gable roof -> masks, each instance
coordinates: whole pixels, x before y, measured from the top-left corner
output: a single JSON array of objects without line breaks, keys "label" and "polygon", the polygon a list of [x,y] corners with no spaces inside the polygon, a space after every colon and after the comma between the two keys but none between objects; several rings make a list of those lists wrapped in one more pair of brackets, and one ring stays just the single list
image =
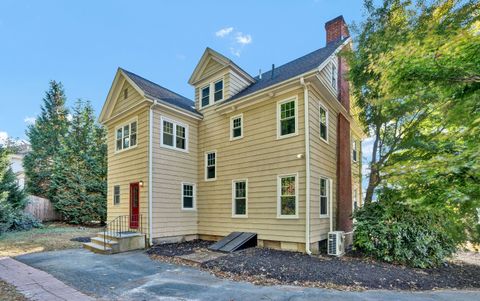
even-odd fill
[{"label": "gable roof", "polygon": [[326,46],[278,67],[275,67],[272,78],[272,70],[262,73],[261,77],[259,76],[255,77],[255,82],[225,101],[226,103],[253,93],[302,74],[317,68],[335,52],[348,38],[330,43]]},{"label": "gable roof", "polygon": [[188,111],[196,114],[201,115],[195,108],[195,105],[193,101],[181,95],[170,90],[127,70],[120,68],[118,68],[136,84],[144,93],[147,98],[149,96],[156,99],[161,100],[171,105]]}]

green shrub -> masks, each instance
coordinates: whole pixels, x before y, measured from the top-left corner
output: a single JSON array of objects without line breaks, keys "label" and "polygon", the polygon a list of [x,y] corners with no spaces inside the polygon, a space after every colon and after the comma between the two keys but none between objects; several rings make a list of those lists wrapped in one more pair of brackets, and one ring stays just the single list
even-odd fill
[{"label": "green shrub", "polygon": [[398,263],[420,268],[428,268],[437,266],[445,261],[445,259],[456,251],[457,241],[450,233],[455,233],[455,224],[451,223],[447,214],[433,208],[422,208],[396,200],[395,197],[383,195],[379,201],[367,204],[354,212],[355,224],[354,248],[369,256],[391,263]]},{"label": "green shrub", "polygon": [[0,201],[0,235],[8,231],[23,231],[30,230],[33,228],[37,228],[42,226],[41,222],[31,215],[22,211],[23,210],[16,209],[10,204],[5,201]]}]

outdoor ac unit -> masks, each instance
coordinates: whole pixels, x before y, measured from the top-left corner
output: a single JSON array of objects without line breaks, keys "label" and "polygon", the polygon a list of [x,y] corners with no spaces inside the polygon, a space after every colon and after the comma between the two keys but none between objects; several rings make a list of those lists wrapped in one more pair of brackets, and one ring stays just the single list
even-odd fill
[{"label": "outdoor ac unit", "polygon": [[340,256],[344,254],[345,252],[345,244],[344,246],[345,235],[343,231],[334,231],[328,233],[328,255]]}]

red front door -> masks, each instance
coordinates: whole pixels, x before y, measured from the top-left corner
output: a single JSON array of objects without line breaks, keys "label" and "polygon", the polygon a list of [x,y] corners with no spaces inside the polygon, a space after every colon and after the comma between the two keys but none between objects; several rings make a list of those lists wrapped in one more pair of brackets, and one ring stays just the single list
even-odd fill
[{"label": "red front door", "polygon": [[139,228],[139,183],[131,183],[130,186],[130,228],[135,229]]}]

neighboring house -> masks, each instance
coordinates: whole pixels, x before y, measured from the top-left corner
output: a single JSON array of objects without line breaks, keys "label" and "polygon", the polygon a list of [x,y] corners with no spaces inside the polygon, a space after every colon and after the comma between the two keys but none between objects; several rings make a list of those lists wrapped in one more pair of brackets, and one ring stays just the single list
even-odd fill
[{"label": "neighboring house", "polygon": [[219,239],[234,231],[257,232],[260,246],[307,252],[318,252],[319,242],[326,239],[330,230],[352,231],[351,213],[355,206],[360,206],[361,186],[361,139],[365,136],[355,118],[357,110],[350,104],[348,84],[345,79],[346,62],[337,55],[344,47],[350,47],[351,43],[345,22],[341,16],[325,23],[328,45],[254,78],[229,59],[208,47],[204,53],[189,80],[195,91],[195,102],[126,70],[118,69],[99,119],[108,129],[108,222],[125,215],[129,216],[129,228],[141,228],[152,243],[198,238]]},{"label": "neighboring house", "polygon": [[10,157],[9,158],[12,170],[15,173],[17,180],[18,185],[22,188],[24,188],[25,180],[25,174],[23,166],[23,162],[24,154],[12,154],[8,156]]}]

